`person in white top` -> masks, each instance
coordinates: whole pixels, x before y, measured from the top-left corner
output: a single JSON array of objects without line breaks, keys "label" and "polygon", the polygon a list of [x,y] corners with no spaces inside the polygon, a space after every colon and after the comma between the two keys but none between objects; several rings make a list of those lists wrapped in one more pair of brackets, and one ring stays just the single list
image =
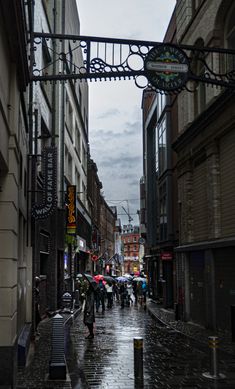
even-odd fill
[{"label": "person in white top", "polygon": [[106,286],[105,284],[107,296],[108,303],[107,301],[107,308],[112,308],[113,302],[113,286],[111,282],[107,282]]},{"label": "person in white top", "polygon": [[130,305],[130,303],[133,303],[133,297],[132,299],[133,295],[133,288],[131,283],[129,282],[128,281],[127,288],[127,292],[128,296],[127,297],[128,301],[128,305]]}]

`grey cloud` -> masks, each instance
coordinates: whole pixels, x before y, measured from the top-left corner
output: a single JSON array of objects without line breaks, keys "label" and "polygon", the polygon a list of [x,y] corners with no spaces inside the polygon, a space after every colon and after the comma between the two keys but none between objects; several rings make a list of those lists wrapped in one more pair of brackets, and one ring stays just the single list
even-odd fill
[{"label": "grey cloud", "polygon": [[100,163],[101,166],[104,167],[110,167],[115,165],[116,166],[120,168],[129,168],[129,169],[139,165],[142,160],[142,157],[140,156],[131,156],[121,155],[119,156],[114,156],[103,158]]},{"label": "grey cloud", "polygon": [[104,119],[109,118],[113,116],[116,116],[120,114],[120,111],[117,109],[113,108],[112,110],[112,108],[104,112],[100,115],[99,114],[98,119]]},{"label": "grey cloud", "polygon": [[104,140],[106,140],[114,138],[120,138],[124,136],[136,136],[136,134],[139,134],[139,131],[141,127],[139,122],[135,122],[131,123],[132,122],[127,122],[124,124],[125,128],[123,131],[117,130],[118,131],[113,130],[95,129],[90,130],[90,136],[94,139],[100,138]]}]

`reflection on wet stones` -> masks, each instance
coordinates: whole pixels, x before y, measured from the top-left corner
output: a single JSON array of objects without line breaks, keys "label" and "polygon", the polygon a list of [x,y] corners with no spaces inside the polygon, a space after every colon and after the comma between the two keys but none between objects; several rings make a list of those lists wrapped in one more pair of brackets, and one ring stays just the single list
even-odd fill
[{"label": "reflection on wet stones", "polygon": [[[133,338],[138,336],[144,338],[144,374],[146,378],[144,384],[144,389],[174,389],[198,388],[205,389],[212,388],[209,383],[202,378],[202,367],[207,369],[208,361],[207,350],[192,348],[192,343],[179,333],[156,322],[144,309],[132,307],[121,310],[119,305],[114,305],[114,307],[103,315],[96,315],[95,338],[89,342],[83,338],[86,332],[82,320],[82,315],[78,317],[71,330],[75,361],[69,364],[73,389],[105,388],[116,389],[135,389],[134,380],[129,377],[134,374],[134,361]],[[219,382],[215,389],[223,388]]]}]

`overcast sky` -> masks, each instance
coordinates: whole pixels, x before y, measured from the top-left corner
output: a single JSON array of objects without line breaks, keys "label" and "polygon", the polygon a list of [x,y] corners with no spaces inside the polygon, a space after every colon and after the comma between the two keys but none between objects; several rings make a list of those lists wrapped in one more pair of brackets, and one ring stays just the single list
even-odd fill
[{"label": "overcast sky", "polygon": [[[91,156],[97,165],[99,178],[103,185],[103,193],[108,205],[117,205],[119,216],[124,224],[129,223],[122,206],[128,211],[128,207],[133,220],[131,224],[138,224],[137,210],[139,209],[139,181],[142,175],[142,113],[141,108],[142,90],[136,87],[133,80],[124,81],[105,81],[89,82],[89,132]],[[162,42],[174,8],[177,0],[121,0],[117,1],[111,0],[77,0],[81,31],[81,35],[144,40]]]}]

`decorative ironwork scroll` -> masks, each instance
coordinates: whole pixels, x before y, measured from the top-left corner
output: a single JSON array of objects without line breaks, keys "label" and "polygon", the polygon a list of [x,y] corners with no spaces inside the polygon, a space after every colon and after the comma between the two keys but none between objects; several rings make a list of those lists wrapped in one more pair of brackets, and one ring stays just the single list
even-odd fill
[{"label": "decorative ironwork scroll", "polygon": [[[183,89],[192,90],[201,82],[211,85],[230,88],[235,88],[235,50],[216,48],[181,45],[175,45],[149,41],[145,41],[71,35],[66,35],[34,32],[33,36],[34,46],[34,62],[31,72],[31,81],[54,82],[72,80],[105,80],[133,78],[137,86],[141,88],[149,87],[161,93],[178,93]],[[40,45],[44,60],[40,61]],[[61,47],[66,47],[63,52]]]}]

